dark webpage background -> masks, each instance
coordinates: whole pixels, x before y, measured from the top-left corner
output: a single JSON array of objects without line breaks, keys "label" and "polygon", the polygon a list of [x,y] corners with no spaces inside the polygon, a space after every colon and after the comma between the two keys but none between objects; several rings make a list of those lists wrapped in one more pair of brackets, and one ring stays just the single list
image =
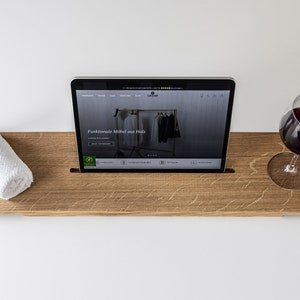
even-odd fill
[{"label": "dark webpage background", "polygon": [[[175,139],[175,150],[176,158],[221,158],[222,156],[227,113],[229,97],[229,91],[180,91],[176,90],[160,91],[156,90],[154,96],[150,96],[152,91],[148,90],[143,91],[139,90],[135,91],[104,91],[86,90],[82,91],[77,91],[78,109],[83,155],[93,155],[99,158],[114,158],[116,154],[117,137],[119,140],[119,146],[124,148],[122,152],[127,158],[129,153],[125,148],[132,148],[132,135],[120,134],[118,135],[114,133],[108,134],[88,133],[97,130],[110,130],[114,131],[116,128],[116,121],[114,117],[116,109],[125,110],[139,109],[144,110],[150,109],[158,112],[168,109],[177,109],[177,117],[180,133],[180,137]],[[174,144],[174,138],[169,138],[166,143],[159,143],[157,139],[153,139],[152,134],[153,124],[157,112],[140,112],[140,124],[145,133],[142,137],[140,147],[147,148],[142,150],[143,157],[151,157],[168,158],[172,157],[172,148]],[[119,114],[118,125],[119,130],[124,129],[124,121],[127,116]],[[108,141],[112,143],[108,146],[92,145],[91,141],[100,141],[103,140]],[[131,153],[130,158],[136,158],[135,154]],[[130,143],[126,142],[127,138],[131,139]],[[147,151],[147,149],[155,149]]]}]

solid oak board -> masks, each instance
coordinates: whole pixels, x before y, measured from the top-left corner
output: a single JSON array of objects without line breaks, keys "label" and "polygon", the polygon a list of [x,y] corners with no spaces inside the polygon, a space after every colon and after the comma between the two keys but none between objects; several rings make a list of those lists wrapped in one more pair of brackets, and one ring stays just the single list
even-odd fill
[{"label": "solid oak board", "polygon": [[227,164],[227,169],[234,169],[234,172],[217,173],[84,173],[74,172],[74,168],[78,168],[75,134],[70,132],[17,133],[10,132],[2,134],[14,150],[33,172],[34,180],[32,187],[11,200],[0,200],[0,214],[17,214],[38,216],[45,215],[61,216],[94,215],[110,216],[114,215],[129,216],[275,216],[300,214],[300,191],[291,191],[282,189],[273,184],[267,174],[267,165],[270,158],[275,154],[285,150],[277,133],[231,133],[229,144]]}]

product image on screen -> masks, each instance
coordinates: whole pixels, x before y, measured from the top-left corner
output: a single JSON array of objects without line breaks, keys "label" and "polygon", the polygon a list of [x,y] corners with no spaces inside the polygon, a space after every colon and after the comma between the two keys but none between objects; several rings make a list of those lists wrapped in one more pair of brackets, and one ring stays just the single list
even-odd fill
[{"label": "product image on screen", "polygon": [[220,80],[214,79],[130,79],[75,79],[72,83],[72,89],[79,161],[81,171],[134,170],[173,171],[177,170],[186,171],[223,171],[225,162],[229,127],[232,105],[234,84],[232,80],[226,79]]}]

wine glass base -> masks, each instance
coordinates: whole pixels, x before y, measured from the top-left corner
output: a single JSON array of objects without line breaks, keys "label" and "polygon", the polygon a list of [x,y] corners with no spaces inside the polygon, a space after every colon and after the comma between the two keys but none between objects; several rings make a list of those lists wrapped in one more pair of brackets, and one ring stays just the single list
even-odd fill
[{"label": "wine glass base", "polygon": [[294,169],[288,167],[291,161],[295,154],[287,152],[283,152],[276,155],[269,161],[267,169],[270,177],[274,183],[280,187],[287,189],[300,189],[300,171],[298,171],[296,166]]}]

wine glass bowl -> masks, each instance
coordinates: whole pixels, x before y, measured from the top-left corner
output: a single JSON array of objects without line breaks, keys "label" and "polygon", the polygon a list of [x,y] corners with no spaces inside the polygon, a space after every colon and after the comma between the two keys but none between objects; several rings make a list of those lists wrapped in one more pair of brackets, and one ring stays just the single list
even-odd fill
[{"label": "wine glass bowl", "polygon": [[300,94],[294,101],[291,108],[283,116],[280,121],[279,128],[279,132],[281,139],[285,145],[291,152],[283,152],[276,155],[269,161],[268,168],[268,173],[273,182],[279,186],[283,188],[290,189],[300,189],[300,172],[297,167],[297,161],[300,154]]}]

